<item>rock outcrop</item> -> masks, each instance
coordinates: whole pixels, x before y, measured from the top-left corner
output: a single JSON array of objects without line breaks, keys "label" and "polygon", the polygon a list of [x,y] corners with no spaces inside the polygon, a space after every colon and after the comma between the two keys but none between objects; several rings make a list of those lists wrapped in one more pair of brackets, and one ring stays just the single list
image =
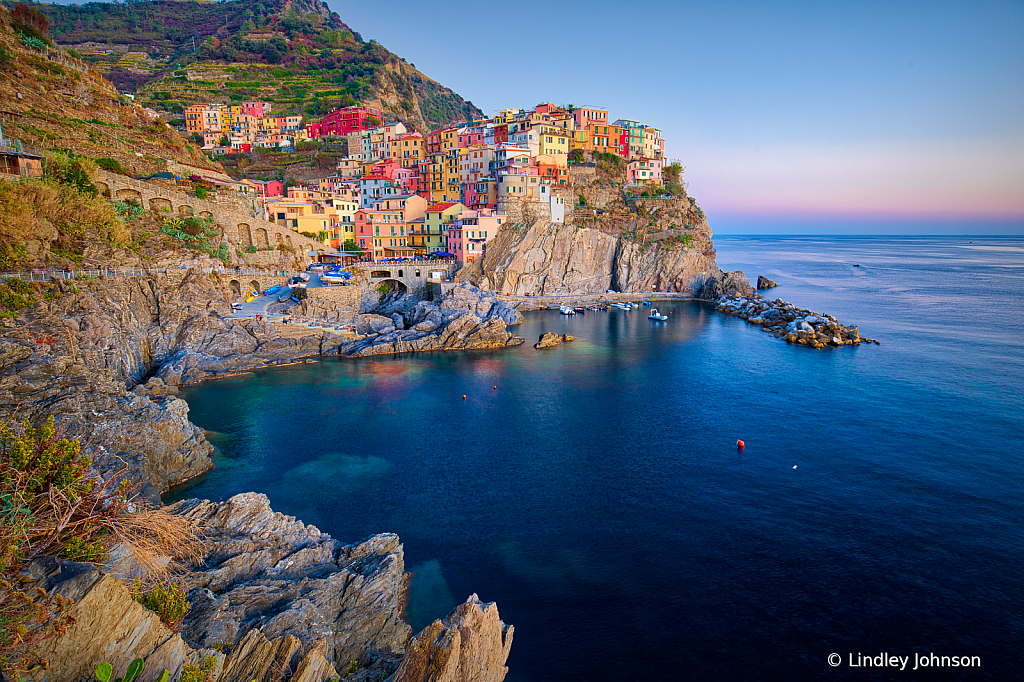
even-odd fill
[{"label": "rock outcrop", "polygon": [[551,332],[546,332],[540,335],[538,342],[534,344],[534,349],[541,349],[554,347],[564,342],[569,342],[575,340],[573,336],[567,334],[563,335],[558,335]]},{"label": "rock outcrop", "polygon": [[574,225],[538,221],[526,228],[503,228],[490,244],[480,265],[467,271],[467,278],[501,294],[526,295],[571,295],[601,293],[607,290],[630,291],[697,292],[708,278],[719,274],[710,240],[710,231],[692,231],[688,247],[681,241],[668,238],[646,242],[613,235],[599,229]]},{"label": "rock outcrop", "polygon": [[236,645],[250,630],[259,629],[267,640],[293,636],[304,648],[319,644],[326,661],[347,661],[401,655],[411,630],[399,615],[406,599],[407,584],[402,547],[394,534],[376,535],[348,546],[293,518],[273,512],[265,495],[245,492],[222,503],[192,500],[177,503],[169,508],[195,522],[208,535],[209,549],[203,564],[194,568],[184,577],[192,606],[185,617],[182,635],[195,646]]},{"label": "rock outcrop", "polygon": [[405,657],[391,682],[501,682],[509,670],[505,666],[513,639],[514,628],[501,622],[495,603],[482,603],[474,593],[445,619],[436,621],[427,627],[410,642]]},{"label": "rock outcrop", "polygon": [[723,272],[719,271],[716,275],[709,277],[700,290],[698,297],[705,300],[713,300],[718,299],[722,296],[728,296],[737,295],[745,297],[751,297],[756,293],[754,288],[750,286],[749,281],[742,271]]},{"label": "rock outcrop", "polygon": [[186,644],[180,635],[172,631],[161,622],[159,616],[134,600],[121,582],[112,576],[103,574],[91,564],[71,562],[42,556],[30,564],[22,574],[30,591],[38,586],[54,599],[57,595],[74,601],[68,612],[75,620],[64,635],[46,639],[33,647],[33,654],[49,661],[47,669],[35,668],[28,677],[36,682],[93,679],[92,671],[99,662],[108,661],[118,674],[122,674],[134,658],[143,658],[147,664],[140,678],[140,682],[154,682],[163,669],[168,669],[171,679],[178,679],[184,665],[214,658],[214,675],[219,670],[224,659],[223,655],[213,650],[196,650]]},{"label": "rock outcrop", "polygon": [[757,279],[757,283],[756,288],[760,290],[777,287],[778,285],[777,283],[760,274]]},{"label": "rock outcrop", "polygon": [[367,318],[381,330],[377,334],[341,345],[339,350],[343,355],[360,356],[433,350],[498,348],[522,344],[524,340],[507,330],[507,326],[522,322],[522,316],[513,304],[488,291],[483,291],[467,283],[455,288],[439,302],[423,301],[405,301],[405,312],[390,310],[391,318],[375,315],[361,315],[356,319]]}]

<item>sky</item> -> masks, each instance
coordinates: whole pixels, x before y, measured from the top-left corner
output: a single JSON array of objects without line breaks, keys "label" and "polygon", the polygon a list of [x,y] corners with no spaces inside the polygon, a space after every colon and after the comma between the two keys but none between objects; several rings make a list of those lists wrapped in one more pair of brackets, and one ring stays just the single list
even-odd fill
[{"label": "sky", "polygon": [[541,102],[608,108],[613,118],[635,119],[662,129],[668,157],[683,163],[689,191],[705,210],[716,233],[921,233],[1024,234],[1024,0],[955,2],[871,1],[681,2],[591,0],[585,3],[551,0],[538,7],[450,0],[441,4],[403,0],[375,3],[328,0],[328,5],[367,40],[373,38],[491,114],[504,107],[531,107]]}]

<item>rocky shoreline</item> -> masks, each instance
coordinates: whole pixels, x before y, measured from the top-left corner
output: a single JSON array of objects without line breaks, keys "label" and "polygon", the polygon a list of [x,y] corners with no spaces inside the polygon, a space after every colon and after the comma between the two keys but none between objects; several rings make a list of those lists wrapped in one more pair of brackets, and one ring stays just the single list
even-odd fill
[{"label": "rocky shoreline", "polygon": [[716,303],[716,310],[744,319],[751,324],[761,326],[762,331],[769,332],[776,338],[783,338],[789,343],[820,349],[829,346],[835,347],[849,345],[872,344],[880,345],[880,341],[861,336],[858,327],[842,325],[833,316],[800,308],[781,299],[770,300],[758,294],[747,295],[735,293],[720,296]]}]

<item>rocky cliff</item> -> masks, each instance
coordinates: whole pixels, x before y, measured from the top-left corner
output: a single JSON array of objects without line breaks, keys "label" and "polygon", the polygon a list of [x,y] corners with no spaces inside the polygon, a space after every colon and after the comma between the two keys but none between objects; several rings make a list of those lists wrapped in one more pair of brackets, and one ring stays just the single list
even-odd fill
[{"label": "rocky cliff", "polygon": [[533,224],[505,229],[489,244],[484,260],[475,268],[468,268],[461,277],[502,294],[523,295],[566,295],[602,293],[608,290],[623,291],[699,292],[708,278],[720,275],[710,243],[710,234],[701,233],[685,247],[682,242],[661,240],[637,241],[632,234],[613,234],[597,228],[538,220]]},{"label": "rocky cliff", "polygon": [[192,268],[152,277],[78,280],[56,283],[45,289],[29,289],[29,306],[17,312],[0,337],[0,418],[41,420],[53,414],[66,435],[79,437],[98,466],[105,471],[124,470],[152,500],[164,489],[209,469],[211,448],[200,430],[188,421],[188,405],[176,397],[176,385],[325,352],[325,335],[311,331],[303,338],[281,338],[271,324],[231,319],[226,289],[204,272]]}]

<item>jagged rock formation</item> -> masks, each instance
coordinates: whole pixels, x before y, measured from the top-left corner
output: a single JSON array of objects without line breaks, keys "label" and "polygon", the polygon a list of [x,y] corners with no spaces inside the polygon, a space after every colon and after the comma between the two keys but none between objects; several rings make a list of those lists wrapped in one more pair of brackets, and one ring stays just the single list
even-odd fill
[{"label": "jagged rock formation", "polygon": [[258,630],[251,630],[233,650],[216,682],[278,682],[285,680],[292,682],[318,682],[339,679],[338,671],[324,656],[320,643],[304,646],[296,637],[286,635],[270,641]]},{"label": "jagged rock formation", "polygon": [[266,639],[292,636],[304,647],[317,646],[327,661],[339,662],[400,656],[411,632],[400,616],[407,589],[402,547],[396,534],[380,534],[348,546],[293,518],[273,512],[265,495],[246,492],[220,504],[190,499],[171,506],[171,510],[190,519],[208,534],[209,550],[203,564],[194,568],[184,577],[192,607],[185,618],[182,635],[197,646],[234,645],[251,630],[258,628]]},{"label": "jagged rock formation", "polygon": [[777,283],[767,278],[762,275],[758,275],[756,289],[761,290],[776,287],[779,285]]},{"label": "jagged rock formation", "polygon": [[474,593],[444,620],[438,620],[426,628],[410,642],[405,657],[391,682],[501,682],[509,670],[504,666],[510,651],[514,629],[500,620],[497,607],[494,603],[483,604]]},{"label": "jagged rock formation", "polygon": [[439,302],[419,301],[407,297],[383,312],[391,313],[391,318],[378,315],[361,315],[357,317],[380,331],[375,335],[343,344],[340,348],[342,355],[359,356],[430,350],[496,348],[522,344],[523,340],[507,330],[507,326],[517,324],[523,318],[514,305],[493,294],[464,283],[455,288]]},{"label": "jagged rock formation", "polygon": [[41,557],[28,566],[23,573],[28,589],[41,588],[51,599],[59,595],[74,602],[69,611],[76,621],[68,629],[67,634],[47,639],[34,647],[33,653],[49,662],[47,669],[35,668],[28,677],[36,682],[93,679],[92,672],[97,663],[108,661],[116,672],[123,673],[134,658],[143,658],[147,663],[139,682],[154,682],[162,669],[168,669],[171,679],[177,679],[185,663],[194,663],[212,656],[215,662],[214,675],[219,671],[224,659],[223,655],[213,650],[196,650],[184,642],[181,636],[165,626],[157,615],[132,599],[128,591],[120,581],[99,571],[91,564],[71,562],[48,557]]}]

